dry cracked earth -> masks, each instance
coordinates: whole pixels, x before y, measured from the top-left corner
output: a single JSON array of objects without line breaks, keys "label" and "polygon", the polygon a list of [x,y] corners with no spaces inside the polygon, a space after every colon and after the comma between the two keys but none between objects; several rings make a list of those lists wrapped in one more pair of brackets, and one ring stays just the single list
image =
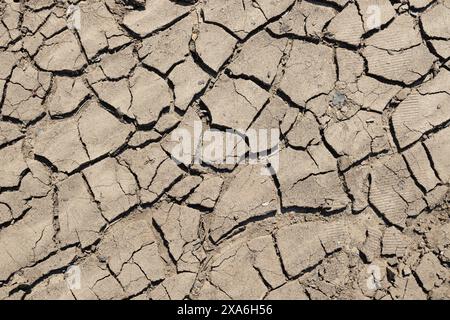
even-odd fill
[{"label": "dry cracked earth", "polygon": [[[145,0],[60,1],[54,0],[0,1],[0,299],[450,299],[450,59],[450,0],[205,0],[195,1]],[[194,122],[208,129],[237,136],[246,146],[245,155],[250,154],[247,133],[251,129],[275,129],[281,134],[278,144],[279,168],[265,162],[227,164],[183,162],[173,157],[171,133],[177,130],[192,132]],[[77,270],[78,287],[70,285],[71,270]],[[261,175],[261,167],[269,167],[272,175]],[[374,11],[379,25],[372,24]]]}]

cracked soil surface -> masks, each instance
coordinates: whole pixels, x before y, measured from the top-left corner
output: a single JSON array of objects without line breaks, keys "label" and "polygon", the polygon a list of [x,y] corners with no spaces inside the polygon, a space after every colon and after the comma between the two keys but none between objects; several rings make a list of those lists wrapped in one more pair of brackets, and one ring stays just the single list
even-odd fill
[{"label": "cracked soil surface", "polygon": [[[450,0],[106,0],[78,1],[38,0],[0,1],[0,299],[450,299]],[[173,157],[171,134],[180,128],[193,133],[197,121],[221,134],[234,136],[249,154],[248,130],[273,129],[279,131],[279,168],[270,175],[261,175],[264,164],[239,163],[235,165],[178,161]],[[81,280],[78,287],[68,286],[69,269],[76,266]],[[378,27],[371,24],[373,7],[378,10]],[[78,15],[67,14],[75,6]]]}]

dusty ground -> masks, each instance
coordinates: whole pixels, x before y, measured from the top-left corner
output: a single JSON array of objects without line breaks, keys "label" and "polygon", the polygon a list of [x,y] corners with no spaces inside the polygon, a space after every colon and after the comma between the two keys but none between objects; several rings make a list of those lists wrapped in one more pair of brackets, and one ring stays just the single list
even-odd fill
[{"label": "dusty ground", "polygon": [[[357,299],[450,299],[450,224],[449,220],[450,146],[450,1],[446,0],[213,0],[194,1],[138,0],[69,1],[48,0],[0,1],[0,299]],[[262,174],[263,162],[231,164],[182,161],[173,156],[171,133],[182,129],[192,132],[195,123],[224,132],[227,127],[237,130],[229,135],[245,138],[250,129],[276,129],[281,135],[278,147],[279,167],[271,166],[272,176]]]}]

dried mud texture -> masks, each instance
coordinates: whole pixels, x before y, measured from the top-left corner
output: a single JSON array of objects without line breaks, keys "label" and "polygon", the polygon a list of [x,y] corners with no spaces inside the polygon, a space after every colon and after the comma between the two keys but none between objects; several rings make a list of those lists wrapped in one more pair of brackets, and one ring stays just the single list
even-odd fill
[{"label": "dried mud texture", "polygon": [[[187,1],[165,0],[4,1],[0,5],[0,299],[445,299],[450,299],[450,0],[210,0]],[[195,120],[223,135],[237,137],[236,144],[248,144],[249,129],[278,129],[281,138],[268,147],[280,146],[278,170],[273,163],[225,165],[211,162],[193,163],[172,157],[171,133],[178,128],[193,133]],[[79,268],[79,287],[68,286],[73,266]],[[370,7],[380,9],[380,28],[373,27]],[[75,4],[81,19],[75,27],[76,16],[67,14]],[[265,166],[272,165],[271,175],[262,175]]]}]

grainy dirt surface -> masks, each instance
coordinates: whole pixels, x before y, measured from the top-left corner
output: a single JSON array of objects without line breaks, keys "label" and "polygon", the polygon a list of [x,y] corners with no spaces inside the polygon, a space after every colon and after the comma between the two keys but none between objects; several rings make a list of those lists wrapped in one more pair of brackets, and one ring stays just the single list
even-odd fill
[{"label": "grainy dirt surface", "polygon": [[[0,299],[450,299],[450,194],[450,0],[220,0],[178,1],[162,0],[22,1],[0,0]],[[234,138],[236,163],[176,158],[175,132],[197,134],[205,145],[203,131]],[[280,136],[268,146],[251,146],[250,132],[271,132]],[[277,150],[263,160],[262,153]]]}]

